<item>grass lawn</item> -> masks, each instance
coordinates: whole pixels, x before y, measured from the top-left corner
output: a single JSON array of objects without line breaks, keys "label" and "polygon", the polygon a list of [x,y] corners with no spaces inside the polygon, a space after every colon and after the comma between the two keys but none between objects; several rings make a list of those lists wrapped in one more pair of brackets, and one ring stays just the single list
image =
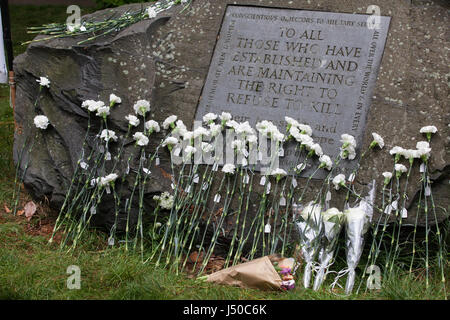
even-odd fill
[{"label": "grass lawn", "polygon": [[[432,278],[430,288],[426,289],[420,273],[413,277],[400,274],[395,279],[383,281],[381,290],[375,290],[345,297],[340,289],[334,292],[325,289],[317,292],[300,287],[290,292],[267,292],[256,290],[247,290],[198,282],[183,275],[176,275],[151,264],[142,264],[139,255],[128,253],[120,248],[106,248],[107,239],[106,235],[93,231],[86,234],[83,245],[70,253],[59,250],[55,245],[49,245],[47,241],[53,229],[54,216],[40,203],[38,213],[29,221],[23,217],[13,217],[5,204],[10,204],[14,182],[14,166],[12,161],[13,123],[12,109],[9,105],[9,88],[3,84],[0,89],[0,169],[2,173],[0,177],[0,299],[199,299],[203,300],[210,299],[443,299],[440,277]],[[14,43],[14,54],[18,55],[26,49],[19,44],[34,37],[26,33],[26,27],[39,25],[50,22],[64,21],[66,17],[66,7],[56,6],[11,6],[12,35]],[[71,290],[67,288],[66,283],[68,277],[67,268],[71,265],[78,265],[81,271],[81,290]],[[23,195],[22,205],[27,199],[27,195]],[[82,14],[88,13],[85,9]]]}]

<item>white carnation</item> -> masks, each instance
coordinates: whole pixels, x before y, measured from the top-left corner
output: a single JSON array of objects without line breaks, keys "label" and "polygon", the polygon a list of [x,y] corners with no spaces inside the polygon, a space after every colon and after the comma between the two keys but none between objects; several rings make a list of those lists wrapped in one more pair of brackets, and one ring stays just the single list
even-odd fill
[{"label": "white carnation", "polygon": [[136,116],[132,115],[127,115],[125,118],[128,122],[130,126],[137,127],[140,123],[140,121]]},{"label": "white carnation", "polygon": [[233,174],[235,169],[235,166],[232,164],[225,164],[222,169],[222,172],[229,174]]},{"label": "white carnation", "polygon": [[434,126],[425,126],[420,129],[420,133],[433,133],[433,134],[437,132],[437,128]]},{"label": "white carnation", "polygon": [[343,186],[341,185],[345,184],[345,175],[343,174],[338,174],[333,178],[332,182],[336,190],[339,190],[340,186]]},{"label": "white carnation", "polygon": [[331,170],[333,164],[331,158],[327,155],[324,155],[320,156],[319,160],[321,164],[321,167],[323,167],[327,169],[327,170]]},{"label": "white carnation", "polygon": [[34,123],[37,128],[45,130],[48,126],[49,124],[49,120],[46,116],[42,115],[39,115],[34,117]]},{"label": "white carnation", "polygon": [[372,134],[374,140],[373,140],[372,144],[376,144],[377,145],[382,149],[384,146],[384,141],[382,137],[378,134],[374,132]]},{"label": "white carnation", "polygon": [[149,143],[149,139],[148,138],[144,133],[140,132],[136,132],[133,136],[133,137],[136,141],[136,144],[140,146],[145,146]]},{"label": "white carnation", "polygon": [[163,128],[168,130],[169,126],[173,126],[173,125],[177,119],[177,116],[176,115],[172,115],[170,116],[165,119],[163,123]]},{"label": "white carnation", "polygon": [[150,120],[145,123],[145,128],[147,131],[154,132],[160,132],[160,127],[157,121],[153,120]]},{"label": "white carnation", "polygon": [[121,98],[116,95],[112,93],[111,95],[110,93],[110,106],[114,106],[116,104],[120,104],[122,102]]},{"label": "white carnation", "polygon": [[212,113],[209,113],[203,116],[203,122],[207,123],[208,124],[214,122],[214,120],[216,120],[218,116],[216,114]]},{"label": "white carnation", "polygon": [[45,86],[49,88],[50,86],[50,80],[48,78],[44,77],[40,77],[40,79],[36,80],[40,85],[40,86],[44,87]]},{"label": "white carnation", "polygon": [[104,140],[104,141],[108,141],[112,139],[112,140],[117,141],[118,137],[117,137],[115,132],[111,130],[105,129],[103,129],[101,133],[100,138]]},{"label": "white carnation", "polygon": [[143,116],[148,112],[150,111],[150,102],[146,100],[138,100],[134,105],[133,107],[135,111],[136,114]]}]

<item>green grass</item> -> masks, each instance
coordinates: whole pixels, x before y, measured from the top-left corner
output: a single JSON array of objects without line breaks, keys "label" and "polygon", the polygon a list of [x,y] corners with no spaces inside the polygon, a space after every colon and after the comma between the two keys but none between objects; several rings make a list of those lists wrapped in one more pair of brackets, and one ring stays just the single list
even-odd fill
[{"label": "green grass", "polygon": [[[82,246],[69,254],[59,250],[47,243],[47,237],[40,235],[33,235],[25,231],[38,226],[37,220],[29,222],[22,218],[3,214],[0,218],[0,299],[165,299],[199,299],[203,300],[216,299],[301,299],[441,299],[439,283],[435,283],[426,291],[424,282],[400,275],[394,280],[385,281],[382,290],[369,291],[347,297],[343,296],[341,290],[335,293],[325,289],[318,292],[308,289],[298,288],[291,292],[270,292],[237,288],[198,282],[183,275],[177,275],[155,267],[151,264],[142,264],[139,255],[127,253],[120,248],[107,249],[105,245],[107,241],[106,236],[94,231],[87,233]],[[69,276],[66,272],[69,265],[78,265],[81,271],[81,290],[71,290],[67,288],[66,281]]]},{"label": "green grass", "polygon": [[[83,245],[70,254],[61,251],[47,243],[48,233],[41,235],[30,234],[30,228],[38,228],[38,224],[50,219],[42,216],[35,217],[29,222],[22,218],[3,213],[3,203],[11,199],[14,180],[14,166],[12,160],[13,126],[12,110],[9,105],[9,89],[3,84],[0,88],[0,169],[2,173],[0,177],[0,299],[200,299],[204,300],[211,299],[442,299],[441,287],[438,278],[433,278],[431,287],[427,290],[423,281],[419,278],[413,279],[400,273],[395,278],[384,281],[382,290],[362,292],[358,295],[343,296],[340,291],[333,293],[326,289],[317,292],[301,288],[284,293],[249,290],[198,282],[188,278],[184,275],[176,275],[172,273],[141,262],[140,256],[124,252],[121,248],[106,249],[107,236],[95,231],[87,232],[83,240]],[[30,39],[34,36],[26,33],[26,26],[35,26],[50,22],[62,22],[66,17],[66,7],[58,6],[11,6],[12,35],[15,56],[27,49],[19,44]],[[66,271],[69,265],[78,265],[81,270],[81,290],[69,290],[66,286],[68,275]],[[344,261],[340,261],[340,266],[344,267]],[[328,283],[333,279],[326,279]]]}]

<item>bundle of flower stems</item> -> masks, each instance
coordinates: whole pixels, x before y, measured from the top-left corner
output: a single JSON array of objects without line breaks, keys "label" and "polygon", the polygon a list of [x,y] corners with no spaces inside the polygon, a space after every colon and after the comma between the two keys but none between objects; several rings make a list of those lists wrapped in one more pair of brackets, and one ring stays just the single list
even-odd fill
[{"label": "bundle of flower stems", "polygon": [[96,21],[85,20],[81,21],[79,25],[63,23],[52,23],[37,27],[28,27],[28,33],[43,35],[47,36],[22,43],[27,44],[34,42],[43,41],[64,37],[86,35],[92,35],[88,38],[77,43],[82,44],[112,33],[117,32],[145,19],[154,19],[160,13],[171,8],[175,5],[182,4],[183,6],[182,12],[190,5],[191,1],[181,0],[160,0],[146,8],[142,7],[137,10],[129,10],[123,13],[119,16],[115,13],[104,20]]},{"label": "bundle of flower stems", "polygon": [[[299,241],[307,261],[303,284],[308,288],[312,272],[317,271],[314,288],[319,289],[333,262],[338,235],[343,223],[339,209],[329,208],[332,186],[347,192],[342,208],[349,208],[350,195],[360,202],[361,196],[354,188],[354,181],[360,166],[347,178],[342,174],[331,177],[341,161],[352,161],[356,154],[356,141],[351,135],[343,134],[340,154],[332,161],[313,140],[311,127],[286,116],[286,133],[282,134],[274,124],[266,120],[256,123],[256,130],[247,122],[239,123],[232,119],[232,115],[224,112],[220,115],[209,113],[203,117],[203,124],[192,131],[175,115],[167,117],[160,126],[157,121],[147,119],[151,104],[143,99],[133,104],[134,114],[127,115],[128,129],[122,136],[108,128],[108,116],[117,108],[124,108],[120,98],[111,93],[108,104],[102,101],[85,100],[80,107],[87,113],[87,130],[71,180],[67,186],[67,193],[56,222],[51,242],[58,231],[63,233],[61,248],[76,248],[104,200],[112,198],[114,205],[114,221],[109,231],[108,246],[114,246],[123,243],[126,250],[139,250],[143,261],[153,261],[158,264],[181,272],[190,264],[198,275],[206,271],[210,260],[224,239],[229,240],[224,266],[235,265],[243,260],[280,252],[284,254],[291,250],[293,226],[302,224]],[[373,203],[373,208],[380,216],[370,224],[373,234],[367,264],[376,264],[387,238],[390,243],[386,252],[384,274],[390,275],[404,246],[400,240],[402,221],[406,215],[406,191],[415,159],[420,159],[421,183],[420,200],[424,200],[418,211],[425,216],[425,266],[429,267],[430,223],[434,222],[438,244],[437,262],[444,283],[445,249],[430,185],[429,164],[431,134],[437,130],[433,126],[422,128],[421,132],[427,134],[428,140],[418,142],[415,150],[406,150],[396,146],[390,151],[394,156],[393,172],[385,172],[381,208]],[[144,206],[146,186],[154,177],[150,169],[160,165],[159,156],[160,152],[168,152],[171,160],[170,189],[154,197],[154,210],[149,213]],[[295,143],[299,164],[287,172],[277,166],[277,160],[288,140]],[[316,196],[308,206],[303,205],[310,181],[319,170],[329,171]],[[237,163],[223,163],[219,156],[224,134],[228,131],[234,134],[232,142],[225,145],[232,147]],[[252,158],[261,158],[263,150],[258,142],[271,142],[268,166],[258,174]],[[45,135],[52,122],[44,115],[38,113],[33,120],[39,134]],[[300,187],[295,174],[301,173],[316,157],[319,164]],[[416,256],[417,214],[412,243],[413,247],[409,269],[412,274]],[[25,175],[28,164],[18,162],[15,190]],[[384,142],[378,134],[373,133],[374,140],[360,158],[376,146],[383,148]],[[125,235],[118,233],[121,213],[126,215]],[[32,147],[25,141],[21,155],[29,160]],[[128,157],[123,157],[125,146],[134,140],[134,149]],[[40,78],[40,92],[51,85],[49,79]],[[125,179],[132,181],[131,189],[123,190]],[[403,156],[409,163],[409,169],[399,162]],[[261,194],[254,189],[258,178]],[[195,162],[198,157],[209,160],[205,162]],[[190,258],[193,252],[197,252],[195,262]],[[15,191],[15,208],[19,200]],[[259,195],[255,203],[251,195]],[[427,267],[426,280],[428,286],[429,276]],[[402,173],[407,173],[403,185]]]}]

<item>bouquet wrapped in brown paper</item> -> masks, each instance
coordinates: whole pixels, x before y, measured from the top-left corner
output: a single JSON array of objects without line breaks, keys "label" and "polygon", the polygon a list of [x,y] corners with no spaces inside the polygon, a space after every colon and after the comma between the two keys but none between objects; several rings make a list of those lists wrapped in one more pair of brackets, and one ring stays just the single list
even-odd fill
[{"label": "bouquet wrapped in brown paper", "polygon": [[268,256],[264,256],[264,257],[230,267],[200,278],[198,279],[213,283],[236,286],[243,288],[248,288],[266,290],[281,290],[282,280],[280,276],[277,272]]}]

